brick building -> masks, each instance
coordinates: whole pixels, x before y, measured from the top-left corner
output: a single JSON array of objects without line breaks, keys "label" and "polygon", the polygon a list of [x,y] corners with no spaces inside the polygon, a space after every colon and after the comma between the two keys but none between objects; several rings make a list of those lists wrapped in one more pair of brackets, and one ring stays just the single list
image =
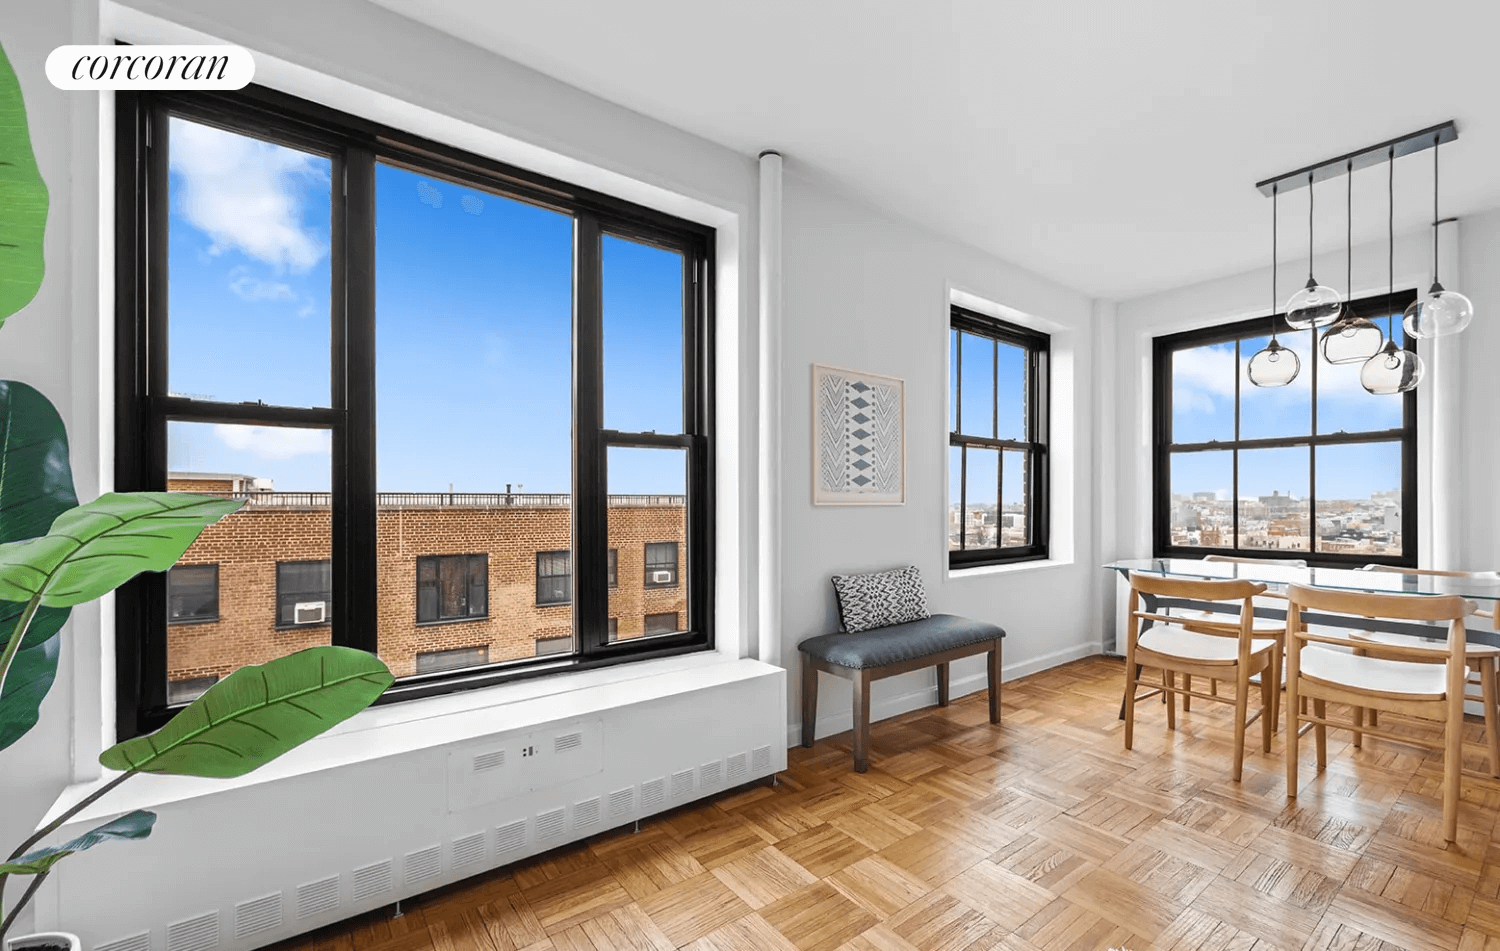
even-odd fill
[{"label": "brick building", "polygon": [[[572,618],[571,530],[569,496],[497,493],[380,494],[378,512],[378,639],[380,656],[398,677],[571,650]],[[212,473],[172,473],[168,489],[244,498],[245,507],[206,529],[169,574],[168,676],[172,701],[186,700],[237,668],[329,642],[331,507],[328,493],[274,492],[254,477]],[[610,555],[610,639],[625,639],[678,630],[686,624],[685,501],[682,496],[611,496],[608,520]]]}]

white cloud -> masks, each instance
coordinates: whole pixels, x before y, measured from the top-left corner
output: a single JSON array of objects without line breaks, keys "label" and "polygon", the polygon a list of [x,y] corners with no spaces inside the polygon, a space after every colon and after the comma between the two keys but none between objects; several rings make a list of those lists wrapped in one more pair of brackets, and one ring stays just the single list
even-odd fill
[{"label": "white cloud", "polygon": [[325,159],[195,123],[177,120],[172,123],[171,168],[181,176],[179,210],[188,221],[212,238],[211,255],[234,249],[279,268],[307,271],[328,253],[323,237],[303,227],[298,184],[307,180],[328,180]]},{"label": "white cloud", "polygon": [[231,273],[230,290],[237,296],[246,301],[292,301],[299,297],[291,286],[285,283],[265,281],[252,276],[243,268],[236,268]]},{"label": "white cloud", "polygon": [[325,430],[316,430],[224,424],[216,424],[214,428],[215,434],[225,446],[233,450],[247,452],[259,458],[277,460],[310,454],[326,454],[330,452],[330,433]]}]

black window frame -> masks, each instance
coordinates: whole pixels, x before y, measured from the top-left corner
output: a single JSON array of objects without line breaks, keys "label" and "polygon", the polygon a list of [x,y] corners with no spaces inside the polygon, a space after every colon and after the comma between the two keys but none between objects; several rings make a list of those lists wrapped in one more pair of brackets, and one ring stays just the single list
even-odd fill
[{"label": "black window frame", "polygon": [[[1208,555],[1306,561],[1312,567],[1353,567],[1376,564],[1415,568],[1418,561],[1417,388],[1403,394],[1403,421],[1400,428],[1354,432],[1317,433],[1317,386],[1323,361],[1317,343],[1322,330],[1292,330],[1283,313],[1157,337],[1153,341],[1153,441],[1152,514],[1154,558],[1199,558]],[[1239,504],[1232,505],[1234,546],[1198,547],[1171,544],[1171,456],[1177,453],[1233,450],[1233,495],[1238,499],[1239,450],[1309,446],[1309,534],[1307,551],[1238,547]],[[1310,432],[1300,436],[1240,439],[1240,393],[1246,385],[1241,368],[1250,355],[1236,346],[1235,430],[1233,439],[1181,444],[1172,443],[1172,353],[1197,347],[1269,336],[1273,324],[1281,339],[1313,333],[1314,358],[1303,362],[1300,372],[1312,374]],[[1401,556],[1320,552],[1316,550],[1317,514],[1317,446],[1400,442],[1401,446],[1402,548]],[[1349,302],[1354,312],[1386,329],[1386,315],[1394,314],[1394,325],[1399,325],[1404,308],[1416,298],[1416,291],[1407,288],[1389,297],[1384,293]],[[1406,338],[1404,348],[1416,352],[1415,340]]]},{"label": "black window frame", "polygon": [[[330,559],[293,559],[275,562],[275,628],[279,630],[288,630],[332,626],[332,572]],[[316,597],[325,604],[324,620],[318,622],[300,623],[293,621],[282,621],[282,608],[284,598],[294,605],[300,601],[311,601],[315,598],[303,597],[309,593],[316,595],[325,595],[325,590],[320,587],[315,591],[307,589],[297,594],[283,593],[282,568],[301,565],[330,565],[330,585],[325,597]],[[293,612],[295,617],[295,606]]]},{"label": "black window frame", "polygon": [[[680,587],[681,546],[677,541],[645,542],[643,550],[643,586],[647,589],[667,589]],[[669,563],[663,561],[658,561],[653,563],[650,559],[652,548],[671,546],[672,556],[670,569],[663,567]],[[669,569],[672,573],[672,580],[665,582],[655,582],[651,580],[652,572]]]},{"label": "black window frame", "polygon": [[[174,565],[167,573],[168,624],[172,626],[218,623],[221,619],[220,606],[220,583],[219,564],[192,564]],[[193,615],[185,617],[176,617],[171,612],[171,603],[175,596],[172,591],[173,577],[185,571],[212,571],[212,614]]]},{"label": "black window frame", "polygon": [[[535,552],[535,606],[540,607],[571,605],[573,596],[572,552],[565,550],[553,550]],[[560,557],[565,561],[566,571],[560,572],[549,569],[547,573],[543,573],[544,562],[553,563]],[[553,592],[559,589],[564,593],[558,595]],[[553,579],[563,579],[560,583]],[[544,596],[544,587],[548,590]]]},{"label": "black window frame", "polygon": [[[1050,335],[956,305],[951,305],[949,336],[955,331],[1023,349],[1026,368],[1025,397],[1025,440],[998,439],[999,387],[994,387],[993,421],[990,438],[962,433],[962,345],[951,369],[950,397],[954,402],[949,415],[955,428],[949,432],[948,447],[960,449],[959,496],[959,548],[947,550],[950,570],[1048,559],[1049,555],[1050,525]],[[967,502],[967,447],[999,450],[997,469],[997,518],[1003,504],[1005,476],[1005,450],[1020,450],[1029,455],[1024,490],[1028,544],[1023,546],[999,547],[1001,535],[997,524],[996,546],[970,549],[963,528]],[[950,519],[955,500],[950,498],[944,509],[945,522]],[[993,363],[998,374],[998,360]]]},{"label": "black window frame", "polygon": [[[376,702],[386,704],[529,677],[712,649],[715,589],[714,290],[716,229],[431,140],[258,85],[235,91],[121,91],[115,98],[115,485],[120,491],[166,490],[168,421],[318,428],[331,432],[333,602],[331,643],[378,652],[375,451],[375,172],[381,162],[568,214],[574,220],[572,549],[574,577],[598,581],[575,585],[573,654],[489,665],[486,669],[402,678]],[[207,401],[168,392],[165,349],[167,321],[168,118],[179,117],[321,155],[331,159],[331,395],[327,406],[311,408]],[[679,449],[687,455],[688,630],[674,637],[610,643],[607,636],[608,451],[610,447]],[[680,253],[683,260],[683,427],[680,433],[626,432],[605,429],[603,405],[603,238],[608,235]],[[120,740],[158,729],[181,709],[167,702],[166,594],[164,576],[153,573],[124,585],[117,594],[116,727]]]},{"label": "black window frame", "polygon": [[[488,620],[489,592],[488,562],[490,556],[486,553],[469,553],[465,554],[418,556],[416,560],[416,588],[415,625],[423,627],[428,626]],[[443,615],[442,572],[445,564],[463,563],[465,613],[460,615]],[[424,619],[422,615],[423,595],[423,562],[432,564],[435,570],[436,606],[437,610],[435,616]],[[480,565],[480,576],[484,582],[483,612],[473,613],[472,580],[476,563]]]}]

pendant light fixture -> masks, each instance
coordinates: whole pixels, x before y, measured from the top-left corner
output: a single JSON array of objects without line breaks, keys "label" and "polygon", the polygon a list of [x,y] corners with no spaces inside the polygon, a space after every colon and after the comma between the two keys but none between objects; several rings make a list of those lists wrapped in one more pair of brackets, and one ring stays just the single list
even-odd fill
[{"label": "pendant light fixture", "polygon": [[1404,326],[1409,335],[1420,338],[1445,336],[1462,332],[1473,318],[1473,304],[1464,294],[1444,289],[1438,279],[1438,240],[1441,221],[1438,211],[1438,147],[1442,137],[1435,134],[1433,147],[1434,159],[1433,222],[1433,282],[1428,294],[1413,302],[1405,311]]},{"label": "pendant light fixture", "polygon": [[1277,337],[1277,200],[1278,188],[1273,185],[1273,228],[1271,338],[1267,346],[1253,355],[1247,366],[1247,376],[1252,384],[1259,387],[1276,387],[1288,385],[1295,379],[1300,370],[1300,359],[1295,352],[1279,344]]},{"label": "pendant light fixture", "polygon": [[[1362,363],[1381,350],[1383,335],[1379,328],[1368,320],[1355,314],[1351,303],[1345,303],[1341,318],[1324,331],[1321,341],[1322,354],[1330,364]],[[1346,229],[1347,255],[1346,262],[1346,292],[1351,300],[1353,295],[1352,278],[1352,193],[1353,161],[1351,157],[1347,163],[1348,187]]]},{"label": "pendant light fixture", "polygon": [[1416,352],[1397,347],[1394,339],[1392,307],[1394,284],[1394,172],[1395,149],[1393,145],[1389,150],[1388,219],[1388,265],[1387,338],[1384,348],[1366,361],[1360,372],[1361,385],[1369,392],[1376,395],[1392,395],[1412,390],[1419,384],[1424,372],[1423,365]]},{"label": "pendant light fixture", "polygon": [[1326,326],[1333,323],[1339,316],[1341,308],[1341,298],[1336,290],[1319,284],[1313,275],[1313,189],[1314,177],[1313,172],[1308,172],[1309,205],[1309,277],[1306,285],[1289,299],[1286,306],[1286,322],[1292,329],[1303,330]]}]

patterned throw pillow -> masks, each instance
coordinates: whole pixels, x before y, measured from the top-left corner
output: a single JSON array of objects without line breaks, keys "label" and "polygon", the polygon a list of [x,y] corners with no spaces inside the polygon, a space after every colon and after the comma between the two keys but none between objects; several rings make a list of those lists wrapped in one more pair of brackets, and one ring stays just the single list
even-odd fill
[{"label": "patterned throw pillow", "polygon": [[923,619],[929,617],[926,595],[920,571],[915,565],[904,568],[867,574],[833,576],[832,581],[837,597],[842,622],[846,631],[853,633]]}]

